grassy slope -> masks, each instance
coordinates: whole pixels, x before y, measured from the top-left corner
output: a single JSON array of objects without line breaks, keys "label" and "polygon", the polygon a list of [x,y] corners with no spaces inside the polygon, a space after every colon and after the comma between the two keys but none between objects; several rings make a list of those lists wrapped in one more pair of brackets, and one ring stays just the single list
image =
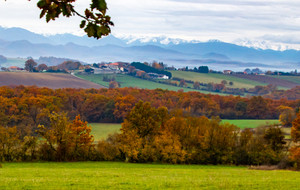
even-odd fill
[{"label": "grassy slope", "polygon": [[[171,90],[176,91],[177,91],[180,89],[184,89],[185,92],[192,91],[196,91],[207,94],[219,94],[213,92],[203,91],[192,89],[177,87],[169,85],[162,84],[145,80],[134,77],[128,75],[124,75],[118,74],[120,75],[116,75],[116,81],[121,83],[121,87],[136,87],[148,89],[154,89],[158,88]],[[77,74],[75,75],[86,80],[91,81],[95,83],[103,85],[108,87],[109,83],[109,82],[102,81],[104,75],[79,75]],[[227,95],[229,94],[224,94],[220,93],[219,95]]]},{"label": "grassy slope", "polygon": [[273,75],[269,75],[267,76],[272,77],[285,80],[292,82],[294,82],[300,84],[300,76],[281,76]]},{"label": "grassy slope", "polygon": [[191,80],[206,83],[212,82],[217,83],[221,83],[222,80],[226,80],[229,83],[231,81],[235,84],[232,86],[227,85],[228,87],[237,88],[252,88],[257,85],[261,85],[263,86],[267,85],[267,84],[249,80],[236,77],[235,77],[231,75],[226,75],[214,73],[210,73],[204,74],[206,73],[201,73],[182,71],[170,71],[172,72],[172,76],[175,77],[183,78],[187,80]]},{"label": "grassy slope", "polygon": [[190,165],[172,165],[150,164],[134,164],[114,162],[78,162],[68,163],[5,163],[3,168],[0,168],[0,189],[275,189],[299,189],[299,173],[290,171],[265,171],[249,170],[245,167],[227,166],[212,166]]}]

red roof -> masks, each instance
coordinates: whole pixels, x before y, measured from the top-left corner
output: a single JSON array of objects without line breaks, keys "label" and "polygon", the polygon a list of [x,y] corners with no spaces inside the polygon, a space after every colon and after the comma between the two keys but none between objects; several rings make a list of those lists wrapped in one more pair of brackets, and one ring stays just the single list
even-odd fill
[{"label": "red roof", "polygon": [[115,66],[119,66],[119,63],[115,62],[117,63],[111,63],[108,65]]},{"label": "red roof", "polygon": [[16,66],[13,66],[9,67],[9,69],[16,69],[20,68]]}]

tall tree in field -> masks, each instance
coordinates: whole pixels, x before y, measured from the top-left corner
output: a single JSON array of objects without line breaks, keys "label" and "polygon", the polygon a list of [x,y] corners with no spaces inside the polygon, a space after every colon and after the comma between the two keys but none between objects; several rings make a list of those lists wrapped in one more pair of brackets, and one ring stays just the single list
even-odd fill
[{"label": "tall tree in field", "polygon": [[25,64],[25,70],[30,71],[28,72],[33,72],[34,71],[34,67],[38,65],[37,64],[33,59],[30,59],[26,61]]}]

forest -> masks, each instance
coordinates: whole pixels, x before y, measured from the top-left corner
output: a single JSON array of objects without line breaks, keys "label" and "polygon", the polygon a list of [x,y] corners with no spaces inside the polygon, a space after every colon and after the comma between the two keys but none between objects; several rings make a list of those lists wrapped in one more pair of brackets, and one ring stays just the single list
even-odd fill
[{"label": "forest", "polygon": [[[291,155],[284,164],[291,166],[299,161],[299,147],[295,146],[287,151],[285,147],[284,135],[281,129],[276,126],[263,127],[253,131],[249,129],[241,130],[237,127],[228,123],[221,122],[220,118],[279,118],[285,126],[292,126],[292,139],[297,143],[300,139],[300,117],[296,117],[296,113],[299,109],[299,101],[282,99],[278,100],[266,99],[260,96],[249,99],[236,96],[228,96],[210,95],[193,92],[171,91],[158,89],[154,90],[128,88],[106,89],[59,89],[39,88],[35,86],[22,86],[6,86],[0,87],[0,127],[0,161],[29,161],[36,160],[55,161],[108,160],[135,162],[152,162],[198,164],[240,164],[244,165],[277,164],[286,158],[286,152],[290,151]],[[121,134],[112,134],[105,140],[94,142],[88,122],[115,122],[122,123]]]}]

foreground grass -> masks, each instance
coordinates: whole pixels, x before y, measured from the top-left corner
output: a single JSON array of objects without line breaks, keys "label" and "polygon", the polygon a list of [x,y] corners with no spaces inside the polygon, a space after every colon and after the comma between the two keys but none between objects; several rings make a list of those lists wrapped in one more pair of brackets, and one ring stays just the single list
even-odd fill
[{"label": "foreground grass", "polygon": [[5,163],[3,168],[0,168],[0,189],[291,189],[299,189],[299,172],[285,171],[263,171],[249,170],[245,167],[225,166],[210,166],[188,165],[171,165],[149,164],[133,164],[113,162],[77,162],[75,163]]}]

